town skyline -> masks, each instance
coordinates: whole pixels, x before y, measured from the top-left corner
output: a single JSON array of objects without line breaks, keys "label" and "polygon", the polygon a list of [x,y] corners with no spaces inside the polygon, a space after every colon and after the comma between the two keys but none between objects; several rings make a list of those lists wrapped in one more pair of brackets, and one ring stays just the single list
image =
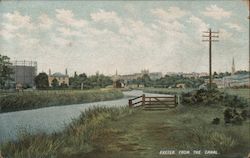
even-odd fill
[{"label": "town skyline", "polygon": [[[1,22],[0,29],[0,48],[1,54],[7,55],[13,60],[32,60],[38,62],[38,72],[43,71],[47,73],[50,68],[53,72],[64,72],[66,67],[71,75],[76,71],[79,73],[85,72],[86,74],[93,75],[98,71],[104,74],[113,75],[116,69],[122,74],[131,74],[139,72],[143,69],[148,69],[152,72],[161,72],[165,74],[168,72],[208,72],[208,43],[202,43],[202,32],[206,31],[210,28],[215,31],[219,31],[219,42],[213,45],[213,72],[231,72],[232,60],[234,57],[237,70],[249,70],[249,52],[248,48],[249,36],[249,28],[248,9],[246,5],[243,1],[230,1],[225,4],[221,1],[195,1],[191,3],[183,1],[179,2],[165,1],[160,3],[156,2],[112,2],[100,4],[93,2],[83,2],[79,1],[59,3],[60,2],[49,2],[45,5],[40,1],[33,1],[20,3],[14,2],[4,1],[0,3]],[[16,5],[9,5],[12,3]]]}]

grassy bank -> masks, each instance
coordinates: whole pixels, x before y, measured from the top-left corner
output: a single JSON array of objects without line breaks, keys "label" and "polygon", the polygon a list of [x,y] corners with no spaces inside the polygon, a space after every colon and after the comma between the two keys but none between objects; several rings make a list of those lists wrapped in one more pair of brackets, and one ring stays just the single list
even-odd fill
[{"label": "grassy bank", "polygon": [[[126,108],[97,108],[82,114],[80,118],[76,120],[62,132],[50,135],[42,134],[33,135],[23,134],[20,138],[18,142],[12,142],[1,145],[2,155],[6,157],[21,158],[56,157],[60,157],[75,158],[79,157],[94,158],[101,158],[105,157],[114,158],[126,158],[130,157],[139,158],[145,158],[160,157],[159,153],[161,149],[190,150],[214,150],[218,151],[219,155],[200,155],[200,157],[231,157],[241,157],[246,156],[250,145],[248,141],[249,135],[249,120],[240,125],[225,125],[223,121],[216,125],[211,123],[213,118],[217,117],[223,119],[222,111],[225,109],[221,106],[211,106],[207,107],[201,106],[196,107],[184,106],[179,106],[175,109],[171,109],[163,111],[147,111],[140,109],[133,110]],[[174,158],[184,157],[183,155],[175,155]],[[192,155],[185,155],[185,157],[197,157]]]},{"label": "grassy bank", "polygon": [[49,135],[41,133],[35,135],[31,135],[27,133],[23,133],[20,137],[18,142],[11,142],[1,145],[0,149],[4,158],[47,158],[56,157],[60,158],[65,157],[76,157],[80,154],[81,155],[93,151],[96,147],[94,143],[99,137],[100,135],[104,135],[110,132],[114,132],[117,130],[111,127],[107,127],[108,122],[114,121],[118,120],[123,117],[132,114],[133,110],[124,107],[118,108],[114,108],[96,107],[81,114],[80,118],[74,121],[62,132]]},{"label": "grassy bank", "polygon": [[227,88],[225,89],[220,89],[221,92],[224,92],[231,95],[236,95],[246,99],[248,99],[249,102],[250,100],[250,89],[249,88],[247,89],[248,88],[242,89],[238,88],[240,89],[233,89]]},{"label": "grassy bank", "polygon": [[75,104],[92,102],[99,101],[109,100],[121,98],[123,97],[123,95],[121,91],[112,89],[98,89],[100,90],[70,91],[39,91],[20,93],[16,93],[0,97],[0,112],[13,111],[37,108],[51,106],[62,105]]},{"label": "grassy bank", "polygon": [[142,88],[140,89],[144,91],[143,92],[147,93],[151,93],[164,94],[177,94],[186,93],[191,91],[194,89],[188,88],[184,89],[180,88]]}]

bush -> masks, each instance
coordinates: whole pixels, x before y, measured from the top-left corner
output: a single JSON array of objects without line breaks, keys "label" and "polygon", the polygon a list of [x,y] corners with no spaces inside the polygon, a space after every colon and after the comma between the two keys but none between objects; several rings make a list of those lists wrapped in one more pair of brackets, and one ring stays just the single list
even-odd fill
[{"label": "bush", "polygon": [[242,110],[241,114],[240,114],[243,119],[246,120],[248,118],[250,118],[250,111],[244,110]]},{"label": "bush", "polygon": [[224,112],[224,119],[225,123],[231,123],[231,121],[233,117],[233,112],[231,108],[227,108]]},{"label": "bush", "polygon": [[[248,111],[244,112],[246,111],[244,110],[240,113],[235,109],[237,108],[231,109],[232,108],[227,108],[224,112],[224,117],[225,123],[231,123],[236,125],[240,125],[242,124],[245,119],[246,121],[246,114],[244,114]],[[242,116],[243,114],[243,118]]]},{"label": "bush", "polygon": [[201,90],[196,90],[191,92],[182,94],[183,102],[184,103],[194,105],[200,105],[201,102],[204,105],[216,104],[232,107],[244,108],[248,106],[248,101],[238,96],[233,95],[229,95],[219,91],[215,89],[211,90],[199,89]]},{"label": "bush", "polygon": [[212,124],[218,125],[219,123],[220,125],[220,119],[218,118],[214,118],[212,122]]}]

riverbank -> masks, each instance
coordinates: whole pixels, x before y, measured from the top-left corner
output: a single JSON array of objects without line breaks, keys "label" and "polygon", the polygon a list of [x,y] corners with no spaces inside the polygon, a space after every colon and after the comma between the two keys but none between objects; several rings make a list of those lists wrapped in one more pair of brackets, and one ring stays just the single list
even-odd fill
[{"label": "riverbank", "polygon": [[123,97],[123,93],[119,90],[111,89],[99,89],[95,90],[83,90],[85,91],[74,90],[68,91],[70,90],[64,91],[38,91],[22,93],[16,93],[0,97],[0,113],[4,112],[15,111],[31,109],[46,107],[53,106],[62,105],[77,104],[93,102],[111,100],[118,99]]},{"label": "riverbank", "polygon": [[41,133],[33,135],[27,133],[23,133],[19,136],[19,140],[15,142],[11,142],[3,144],[0,147],[3,157],[20,158],[20,157],[31,158],[36,158],[41,157],[45,158],[58,157],[71,157],[75,155],[87,153],[92,151],[97,148],[95,143],[99,136],[111,133],[116,132],[116,129],[109,125],[107,125],[111,122],[115,122],[120,119],[133,113],[133,109],[129,109],[128,107],[113,108],[101,107],[96,107],[85,111],[81,114],[79,118],[75,120],[61,132],[50,134]]},{"label": "riverbank", "polygon": [[[81,115],[79,119],[74,120],[64,131],[57,133],[48,135],[43,133],[32,135],[25,133],[19,137],[19,141],[6,143],[0,147],[3,156],[15,158],[24,157],[28,158],[45,157],[61,157],[74,158],[78,157],[101,158],[105,157],[114,158],[120,157],[121,158],[133,157],[140,158],[146,158],[159,157],[159,153],[161,149],[178,150],[200,150],[203,152],[206,150],[216,151],[218,155],[204,155],[204,153],[198,156],[207,157],[241,157],[246,156],[250,145],[247,138],[249,138],[249,120],[240,125],[226,125],[221,121],[218,125],[212,124],[212,120],[217,117],[223,120],[223,115],[224,107],[212,105],[214,106],[199,106],[195,107],[189,106],[179,106],[175,109],[170,109],[163,111],[146,111],[142,109],[130,109],[126,107],[121,108],[96,108],[87,111]],[[184,157],[194,157],[196,156],[191,154]],[[182,157],[184,156],[176,154],[175,157]]]}]

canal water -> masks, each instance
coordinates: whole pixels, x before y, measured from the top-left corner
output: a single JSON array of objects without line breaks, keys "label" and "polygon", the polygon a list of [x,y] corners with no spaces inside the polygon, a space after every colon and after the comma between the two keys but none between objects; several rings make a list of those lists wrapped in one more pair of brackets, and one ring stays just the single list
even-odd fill
[{"label": "canal water", "polygon": [[[95,102],[91,103],[79,104],[68,105],[49,107],[42,108],[38,109],[19,111],[15,112],[3,113],[0,114],[0,144],[4,142],[12,140],[16,140],[18,136],[21,132],[26,131],[34,134],[38,132],[44,132],[48,133],[57,132],[63,130],[65,126],[66,126],[74,119],[78,118],[82,112],[87,109],[97,106],[104,106],[108,107],[117,106],[115,107],[124,106],[128,106],[128,99],[142,95],[143,93],[142,91],[134,90],[130,91],[123,92],[125,96],[121,99],[109,101]],[[158,94],[144,93],[147,96],[166,96],[164,95]]]}]

